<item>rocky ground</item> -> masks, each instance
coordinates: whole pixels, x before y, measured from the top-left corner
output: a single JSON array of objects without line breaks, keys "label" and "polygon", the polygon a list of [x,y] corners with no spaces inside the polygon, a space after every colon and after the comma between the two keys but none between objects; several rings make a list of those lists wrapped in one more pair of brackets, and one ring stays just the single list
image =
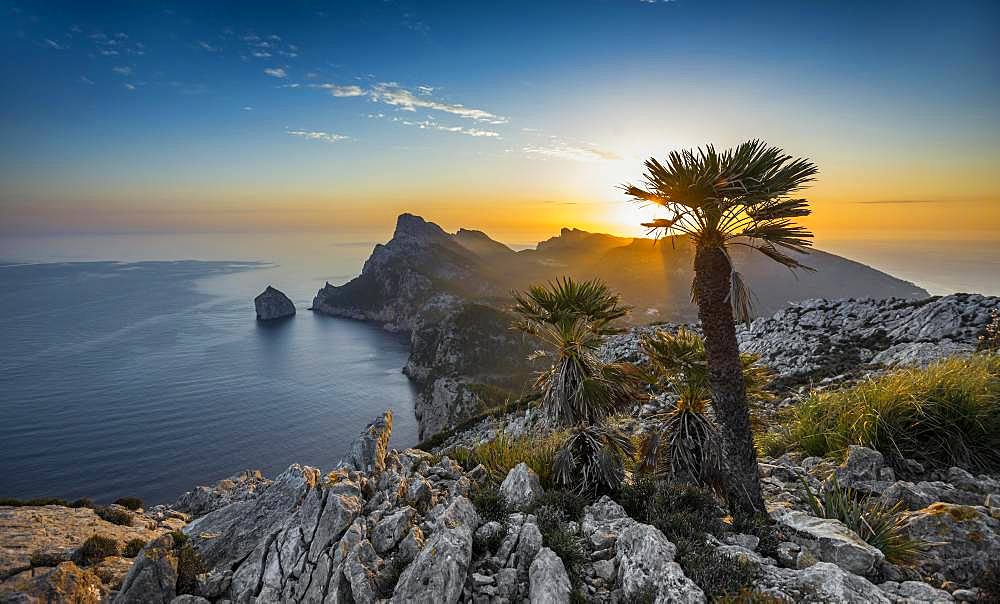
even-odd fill
[{"label": "rocky ground", "polygon": [[[128,527],[105,522],[90,508],[0,506],[0,602],[275,602],[569,602],[571,590],[589,602],[703,602],[707,595],[677,561],[679,547],[657,528],[629,516],[620,503],[606,496],[589,504],[578,517],[559,521],[559,532],[583,546],[578,560],[562,560],[538,505],[544,494],[537,477],[523,464],[512,470],[495,495],[511,512],[482,507],[482,490],[493,490],[484,467],[464,468],[446,455],[454,445],[473,445],[493,437],[499,428],[517,434],[536,429],[532,410],[481,423],[453,436],[433,452],[388,450],[391,414],[369,424],[331,471],[294,465],[271,481],[252,471],[188,492],[173,505],[137,513]],[[725,530],[703,540],[727,564],[752,571],[755,590],[783,602],[915,602],[989,601],[977,585],[1000,557],[1000,479],[973,475],[959,468],[928,471],[912,459],[890,467],[878,452],[854,446],[843,463],[793,455],[761,460],[762,481],[774,528],[767,538]],[[970,351],[998,298],[957,295],[918,301],[806,301],[757,321],[739,333],[743,348],[757,353],[776,372],[782,394],[776,404],[793,404],[800,388],[838,385],[901,364],[924,363],[943,356]],[[932,544],[914,567],[894,565],[839,521],[816,517],[807,502],[805,486],[817,491],[832,479],[887,505],[902,505],[904,533]],[[120,550],[133,537],[149,542],[133,561],[116,554],[97,561],[81,559],[80,545],[95,533],[112,538]],[[640,328],[612,339],[603,353],[610,358],[642,361],[637,344]],[[637,407],[633,427],[638,433],[649,428],[669,397],[661,397]]]},{"label": "rocky ground", "polygon": [[[466,470],[450,459],[415,450],[387,450],[392,418],[388,413],[368,426],[339,465],[329,472],[294,465],[270,482],[251,472],[184,495],[175,507],[198,506],[195,520],[165,509],[137,516],[134,527],[104,524],[89,511],[64,508],[3,508],[4,553],[16,549],[6,536],[16,532],[19,557],[5,558],[4,602],[149,602],[569,602],[571,588],[591,602],[705,602],[706,595],[675,560],[677,548],[659,529],[631,518],[620,505],[606,495],[585,508],[579,520],[567,520],[561,528],[584,545],[583,557],[570,569],[546,543],[535,507],[544,494],[537,477],[523,464],[512,469],[496,493],[511,512],[487,521],[472,503],[477,489],[489,488],[483,466]],[[876,451],[855,447],[840,466],[824,459],[787,456],[762,461],[762,476],[777,538],[765,546],[758,536],[732,532],[706,537],[708,545],[732,564],[750,565],[757,591],[788,602],[930,602],[976,601],[981,594],[972,585],[1000,550],[1000,510],[990,505],[1000,497],[1000,480],[955,469],[928,473],[915,463],[902,481]],[[843,484],[906,507],[906,533],[935,544],[914,568],[896,566],[838,521],[814,517],[805,502],[803,482],[817,489],[833,475]],[[138,535],[151,540],[131,564],[113,556],[86,568],[71,561],[76,544],[93,532],[124,540]],[[66,560],[53,567],[30,567],[41,551]],[[181,535],[167,532],[184,524]]]}]

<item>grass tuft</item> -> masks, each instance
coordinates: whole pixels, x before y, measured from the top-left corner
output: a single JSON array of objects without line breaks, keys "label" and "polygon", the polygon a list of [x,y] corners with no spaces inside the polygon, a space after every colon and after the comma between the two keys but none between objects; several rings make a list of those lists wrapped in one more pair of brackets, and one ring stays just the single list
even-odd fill
[{"label": "grass tuft", "polygon": [[903,566],[913,566],[928,548],[928,544],[910,537],[906,531],[906,512],[901,503],[890,506],[880,500],[865,500],[850,488],[843,487],[835,479],[820,495],[815,493],[804,483],[808,503],[815,516],[838,520],[853,531],[862,539],[883,552],[888,562]]},{"label": "grass tuft", "polygon": [[867,380],[849,388],[813,394],[794,409],[789,424],[765,441],[765,449],[771,452],[796,448],[810,455],[823,456],[841,454],[850,445],[860,445],[881,451],[891,463],[905,458],[916,459],[927,467],[944,468],[955,466],[990,472],[1000,471],[1000,356],[978,354],[970,357],[959,357],[943,360],[924,369],[903,369]]},{"label": "grass tuft", "polygon": [[466,468],[472,468],[481,463],[487,469],[490,479],[499,484],[506,478],[508,472],[519,463],[524,462],[539,476],[542,486],[546,488],[551,485],[553,459],[560,441],[558,434],[540,437],[532,436],[513,437],[501,431],[495,439],[481,444],[472,449],[460,448],[450,451],[448,455]]},{"label": "grass tuft", "polygon": [[143,508],[143,503],[142,499],[133,497],[123,497],[125,498],[120,498],[113,502],[114,504],[119,505],[131,511],[136,511]]},{"label": "grass tuft", "polygon": [[124,526],[131,526],[133,518],[133,514],[123,509],[110,507],[100,507],[95,509],[95,513],[102,519],[113,524]]},{"label": "grass tuft", "polygon": [[127,542],[123,551],[123,555],[129,558],[133,558],[139,554],[147,542],[140,538],[134,538]]}]

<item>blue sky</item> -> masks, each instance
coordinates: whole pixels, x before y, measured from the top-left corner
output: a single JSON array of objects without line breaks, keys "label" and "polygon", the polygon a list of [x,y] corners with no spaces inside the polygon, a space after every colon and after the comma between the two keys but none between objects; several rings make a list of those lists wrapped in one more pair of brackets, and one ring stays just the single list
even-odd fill
[{"label": "blue sky", "polygon": [[644,157],[711,141],[723,147],[756,136],[815,159],[823,171],[814,193],[833,230],[854,220],[844,209],[861,212],[877,227],[879,204],[843,206],[860,202],[918,201],[969,204],[981,213],[995,206],[1000,160],[1000,9],[995,2],[721,2],[614,0],[591,2],[104,2],[2,2],[0,6],[0,67],[5,84],[0,95],[0,208],[11,218],[0,231],[189,230],[333,227],[372,224],[401,209],[414,209],[458,223],[518,230],[533,216],[543,230],[576,215],[585,227],[631,220],[614,185],[638,176]]}]

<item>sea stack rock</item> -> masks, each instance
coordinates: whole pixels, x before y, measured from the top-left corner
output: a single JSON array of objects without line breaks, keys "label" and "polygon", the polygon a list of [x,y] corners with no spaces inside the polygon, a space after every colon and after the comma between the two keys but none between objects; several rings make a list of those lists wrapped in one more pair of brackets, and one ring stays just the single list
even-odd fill
[{"label": "sea stack rock", "polygon": [[263,292],[254,299],[257,319],[263,321],[278,319],[295,315],[296,311],[293,303],[285,294],[269,285]]}]

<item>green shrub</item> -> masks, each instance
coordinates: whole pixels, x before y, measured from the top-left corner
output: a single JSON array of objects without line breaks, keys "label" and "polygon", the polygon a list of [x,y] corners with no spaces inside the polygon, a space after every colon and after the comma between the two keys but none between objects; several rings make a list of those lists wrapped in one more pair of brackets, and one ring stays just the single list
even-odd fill
[{"label": "green shrub", "polygon": [[36,551],[30,555],[30,564],[32,568],[45,567],[54,567],[67,560],[65,553],[58,551],[54,552]]},{"label": "green shrub", "polygon": [[676,541],[677,553],[675,559],[684,571],[685,575],[700,587],[711,600],[716,598],[736,593],[752,588],[759,574],[759,565],[742,557],[719,553],[701,538],[686,538]]},{"label": "green shrub", "polygon": [[90,565],[96,563],[109,556],[116,556],[120,554],[118,543],[115,539],[99,535],[93,535],[86,540],[77,551],[78,558],[83,565]]},{"label": "green shrub", "polygon": [[[207,571],[199,556],[192,546],[186,535],[177,531],[173,533],[175,542],[178,547],[178,554],[176,591],[177,595],[186,594],[198,594],[198,583],[197,576]],[[179,532],[183,537],[178,544],[177,536]]]},{"label": "green shrub", "polygon": [[100,507],[95,509],[96,514],[102,519],[113,524],[124,526],[132,526],[133,514],[123,509],[108,507]]},{"label": "green shrub", "polygon": [[114,504],[119,505],[129,510],[134,511],[139,510],[143,508],[143,503],[142,499],[137,498],[133,497],[123,497],[125,498],[120,498],[115,501],[114,500]]},{"label": "green shrub", "polygon": [[94,501],[89,498],[81,498],[76,500],[75,500],[69,504],[69,507],[74,508],[94,508],[95,506]]},{"label": "green shrub", "polygon": [[657,527],[670,541],[703,539],[706,534],[721,535],[726,529],[720,518],[724,512],[711,491],[692,485],[657,480],[647,475],[641,475],[634,478],[632,483],[623,485],[616,499],[632,518]]},{"label": "green shrub", "polygon": [[489,481],[474,490],[470,499],[477,512],[484,522],[495,521],[503,523],[507,522],[510,511],[506,504],[503,500],[499,493],[497,484]]},{"label": "green shrub", "polygon": [[579,565],[586,561],[586,545],[582,537],[578,534],[570,531],[567,527],[568,518],[561,508],[551,505],[543,505],[536,508],[534,512],[543,540],[543,545],[550,548],[560,557],[571,573],[575,572]]},{"label": "green shrub", "polygon": [[879,450],[892,462],[904,458],[916,459],[928,467],[945,468],[955,466],[990,472],[1000,471],[1000,355],[974,355],[969,357],[947,359],[923,369],[904,369],[873,378],[846,389],[814,394],[794,408],[792,420],[778,440],[784,440],[786,447],[800,449],[809,455],[822,456],[841,453],[850,445],[860,445]]},{"label": "green shrub", "polygon": [[856,533],[861,538],[884,553],[888,562],[898,565],[913,565],[927,549],[928,545],[921,541],[909,537],[905,530],[906,520],[906,511],[900,502],[893,506],[889,506],[880,500],[866,501],[851,489],[843,487],[835,480],[818,496],[804,483],[808,503],[816,516],[838,520]]},{"label": "green shrub", "polygon": [[589,497],[572,491],[560,489],[550,489],[545,491],[536,503],[536,507],[550,506],[562,511],[566,520],[578,521],[582,518],[584,509],[588,505],[594,501]]},{"label": "green shrub", "polygon": [[129,558],[133,558],[138,555],[147,542],[144,540],[139,538],[135,538],[128,541],[125,546],[123,551],[123,555]]}]

